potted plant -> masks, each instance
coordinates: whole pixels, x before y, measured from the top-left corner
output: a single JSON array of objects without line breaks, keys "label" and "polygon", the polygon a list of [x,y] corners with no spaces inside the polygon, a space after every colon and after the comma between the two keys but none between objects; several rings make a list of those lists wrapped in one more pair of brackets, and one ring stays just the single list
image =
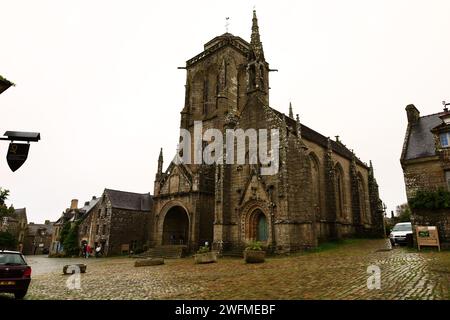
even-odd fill
[{"label": "potted plant", "polygon": [[200,247],[196,254],[194,255],[194,259],[195,263],[199,264],[212,263],[217,262],[217,252],[215,251],[210,251],[210,249],[208,245],[207,245]]},{"label": "potted plant", "polygon": [[253,241],[248,245],[244,251],[244,258],[247,264],[248,263],[261,263],[265,261],[265,256],[266,252],[263,250],[261,242],[257,241]]}]

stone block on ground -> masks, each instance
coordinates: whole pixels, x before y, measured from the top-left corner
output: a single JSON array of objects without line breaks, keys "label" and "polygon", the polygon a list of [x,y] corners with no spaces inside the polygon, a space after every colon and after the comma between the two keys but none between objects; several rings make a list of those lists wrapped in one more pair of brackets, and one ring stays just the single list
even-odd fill
[{"label": "stone block on ground", "polygon": [[164,264],[164,259],[162,258],[150,258],[146,259],[142,259],[136,260],[134,266],[137,267],[151,266],[160,265]]},{"label": "stone block on ground", "polygon": [[215,251],[210,251],[212,252],[202,253],[194,255],[194,259],[195,263],[199,264],[212,263],[213,263],[217,262],[218,256],[217,252]]}]

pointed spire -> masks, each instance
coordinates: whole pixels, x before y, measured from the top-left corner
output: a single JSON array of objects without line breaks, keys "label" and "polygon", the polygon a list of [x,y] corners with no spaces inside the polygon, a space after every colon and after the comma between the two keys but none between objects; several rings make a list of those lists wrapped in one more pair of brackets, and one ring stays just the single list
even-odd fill
[{"label": "pointed spire", "polygon": [[330,155],[332,152],[332,146],[330,137],[327,137],[327,151]]},{"label": "pointed spire", "polygon": [[356,156],[352,151],[352,155],[351,164],[352,169],[356,170]]},{"label": "pointed spire", "polygon": [[252,29],[251,40],[250,44],[252,50],[255,55],[256,60],[264,60],[264,56],[262,44],[260,38],[258,23],[257,17],[256,14],[256,10],[253,10]]},{"label": "pointed spire", "polygon": [[296,114],[296,128],[298,141],[300,142],[300,147],[306,150],[308,149],[308,148],[304,142],[301,135],[301,125],[299,117],[299,114]]},{"label": "pointed spire", "polygon": [[162,149],[161,147],[160,152],[158,159],[158,168],[157,173],[158,175],[162,174],[163,160],[163,147]]},{"label": "pointed spire", "polygon": [[292,104],[290,101],[289,106],[289,117],[292,118],[293,118],[293,115]]},{"label": "pointed spire", "polygon": [[260,38],[259,31],[258,22],[256,14],[256,10],[253,10],[252,29],[251,40],[251,44],[254,45],[260,44]]},{"label": "pointed spire", "polygon": [[373,165],[371,160],[370,159],[369,166],[369,175],[373,177],[374,177],[374,170]]}]

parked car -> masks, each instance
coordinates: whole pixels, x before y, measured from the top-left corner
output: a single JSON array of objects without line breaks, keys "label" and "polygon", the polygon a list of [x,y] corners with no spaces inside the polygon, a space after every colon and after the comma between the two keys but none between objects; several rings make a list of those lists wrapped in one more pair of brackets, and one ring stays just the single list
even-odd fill
[{"label": "parked car", "polygon": [[397,223],[393,228],[389,236],[392,245],[399,244],[407,244],[410,237],[412,237],[413,232],[412,230],[412,226],[411,222],[404,222],[402,223]]},{"label": "parked car", "polygon": [[0,250],[0,292],[14,294],[16,299],[21,299],[26,296],[31,279],[31,267],[27,263],[23,255],[19,252],[14,251]]}]

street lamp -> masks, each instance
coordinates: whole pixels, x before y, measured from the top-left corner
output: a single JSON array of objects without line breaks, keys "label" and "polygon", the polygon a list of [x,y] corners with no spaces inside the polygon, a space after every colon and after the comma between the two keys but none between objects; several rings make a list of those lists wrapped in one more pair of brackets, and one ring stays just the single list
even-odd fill
[{"label": "street lamp", "polygon": [[387,207],[385,203],[383,201],[382,204],[384,216],[383,221],[383,230],[385,238],[387,235],[386,230],[386,226],[387,210],[386,212]]}]

